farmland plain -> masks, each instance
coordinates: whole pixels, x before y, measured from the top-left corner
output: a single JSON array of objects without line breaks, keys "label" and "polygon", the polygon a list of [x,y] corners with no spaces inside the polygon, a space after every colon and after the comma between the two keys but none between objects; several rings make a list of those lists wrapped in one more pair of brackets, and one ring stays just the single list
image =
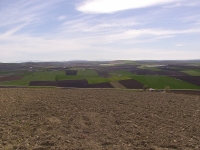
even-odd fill
[{"label": "farmland plain", "polygon": [[[124,61],[102,62],[84,62],[80,63],[80,62],[61,63],[59,67],[59,63],[54,64],[50,62],[48,67],[47,63],[31,63],[23,64],[20,70],[20,64],[11,64],[13,65],[6,64],[4,67],[1,63],[0,67],[3,71],[0,70],[0,86],[27,86],[37,84],[41,86],[52,85],[58,86],[59,85],[70,87],[72,82],[67,80],[73,80],[74,84],[79,85],[77,88],[82,87],[93,87],[98,88],[107,87],[111,87],[109,83],[115,83],[119,84],[115,87],[123,87],[122,83],[127,86],[128,89],[142,89],[144,85],[154,89],[165,89],[165,87],[169,87],[171,89],[183,89],[198,90],[200,89],[198,76],[200,72],[200,66],[195,65],[195,66],[191,63],[179,63],[176,61],[174,65],[173,62],[166,61],[162,62],[142,62]],[[80,85],[80,80],[87,80],[88,85]],[[12,80],[12,75],[20,76],[19,77]],[[192,76],[195,76],[190,80],[188,79]],[[5,82],[5,78],[10,79]]]}]

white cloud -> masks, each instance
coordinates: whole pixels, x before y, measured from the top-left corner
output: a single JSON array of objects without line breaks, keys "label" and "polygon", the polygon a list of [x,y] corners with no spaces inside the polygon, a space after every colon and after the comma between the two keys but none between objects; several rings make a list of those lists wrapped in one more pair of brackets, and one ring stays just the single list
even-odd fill
[{"label": "white cloud", "polygon": [[5,36],[9,36],[20,30],[27,25],[29,24],[27,23],[23,23],[25,24],[18,25],[18,26],[8,30],[9,31],[7,31],[2,35],[0,37],[1,38]]},{"label": "white cloud", "polygon": [[154,29],[141,29],[139,30],[131,30],[126,32],[127,35],[141,36],[150,35],[154,35],[158,36],[165,35],[169,35],[184,34],[188,34],[199,33],[200,31],[200,29],[194,29],[178,30],[170,30]]},{"label": "white cloud", "polygon": [[169,3],[181,1],[182,0],[138,0],[140,1],[136,0],[87,0],[86,2],[77,7],[77,10],[88,13],[110,13],[123,10],[131,9],[142,8],[151,6],[167,4]]}]

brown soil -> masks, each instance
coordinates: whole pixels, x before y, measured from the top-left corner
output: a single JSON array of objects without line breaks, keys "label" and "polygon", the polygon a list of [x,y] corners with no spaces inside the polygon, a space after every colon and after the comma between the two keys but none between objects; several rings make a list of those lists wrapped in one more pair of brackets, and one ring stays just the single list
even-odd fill
[{"label": "brown soil", "polygon": [[77,75],[77,70],[66,70],[65,73],[67,75]]},{"label": "brown soil", "polygon": [[55,150],[102,150],[120,150],[124,149],[129,150],[192,150],[200,148],[200,97],[167,93],[140,92],[113,90],[73,89],[0,89],[0,149],[5,150]]},{"label": "brown soil", "polygon": [[124,80],[118,81],[118,82],[128,89],[143,89],[143,87],[144,85],[137,81],[133,79],[128,79],[130,80]]},{"label": "brown soil", "polygon": [[2,76],[4,77],[0,77],[0,82],[11,81],[15,80],[19,80],[23,77],[21,76]]},{"label": "brown soil", "polygon": [[110,82],[111,85],[115,88],[126,89],[124,86],[117,81],[115,82]]},{"label": "brown soil", "polygon": [[85,79],[81,80],[71,80],[55,81],[31,81],[29,84],[29,86],[48,86],[63,87],[67,87],[82,88],[115,88],[108,82],[102,83],[92,84],[88,84],[88,81]]},{"label": "brown soil", "polygon": [[85,86],[88,85],[88,81],[84,79],[82,80],[71,80],[55,81],[31,81],[29,84],[29,86],[50,86],[65,87],[75,87],[80,88]]},{"label": "brown soil", "polygon": [[91,84],[89,84],[82,87],[83,88],[114,88],[113,85],[110,84],[112,83],[106,82],[103,83]]},{"label": "brown soil", "polygon": [[193,95],[199,95],[200,97],[200,91],[184,90],[172,90],[169,92],[174,93],[180,94]]}]

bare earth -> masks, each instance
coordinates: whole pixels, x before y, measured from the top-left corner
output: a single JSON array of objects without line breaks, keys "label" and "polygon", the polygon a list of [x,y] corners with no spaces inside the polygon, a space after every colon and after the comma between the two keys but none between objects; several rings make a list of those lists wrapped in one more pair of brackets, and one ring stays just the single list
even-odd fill
[{"label": "bare earth", "polygon": [[130,91],[110,90],[78,89],[0,89],[0,150],[91,150],[96,150],[100,149],[109,150],[169,150],[189,150],[200,149],[200,97],[179,94],[165,93],[137,92]]}]

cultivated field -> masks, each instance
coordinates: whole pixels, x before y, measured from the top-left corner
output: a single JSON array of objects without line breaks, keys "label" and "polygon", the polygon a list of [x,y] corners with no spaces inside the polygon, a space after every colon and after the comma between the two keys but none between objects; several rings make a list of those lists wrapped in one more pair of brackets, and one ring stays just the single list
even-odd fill
[{"label": "cultivated field", "polygon": [[120,150],[124,149],[129,150],[192,150],[200,150],[200,96],[190,96],[178,94],[147,92],[136,92],[124,90],[120,90],[68,89],[58,89],[54,88],[50,89],[7,89],[0,89],[0,149],[5,150],[61,150],[65,149],[72,150],[78,149],[113,150]]},{"label": "cultivated field", "polygon": [[162,89],[166,87],[167,86],[168,86],[172,89],[200,89],[199,86],[194,85],[190,83],[180,80],[178,80],[174,78],[166,76],[153,76],[143,75],[140,76],[136,75],[138,76],[133,76],[132,78],[140,82],[145,85],[149,85],[147,86],[157,89]]},{"label": "cultivated field", "polygon": [[142,84],[139,82],[133,79],[128,79],[130,80],[122,80],[118,82],[128,89],[143,89],[144,84]]},{"label": "cultivated field", "polygon": [[15,86],[19,87],[40,86],[68,87],[79,88],[105,88],[138,89],[142,89],[146,87],[156,90],[163,90],[167,88],[174,90],[200,90],[200,75],[199,77],[200,66],[196,64],[199,61],[121,61],[99,62],[89,62],[85,61],[81,62],[71,62],[55,63],[51,62],[41,63],[10,64],[0,64],[0,86],[6,86],[4,87]]},{"label": "cultivated field", "polygon": [[200,76],[197,77],[193,76],[178,76],[174,77],[174,78],[187,82],[191,83],[195,85],[200,86]]},{"label": "cultivated field", "polygon": [[13,76],[6,76],[0,77],[0,82],[5,82],[10,81],[19,80],[23,77],[21,76],[17,76],[11,75]]}]

